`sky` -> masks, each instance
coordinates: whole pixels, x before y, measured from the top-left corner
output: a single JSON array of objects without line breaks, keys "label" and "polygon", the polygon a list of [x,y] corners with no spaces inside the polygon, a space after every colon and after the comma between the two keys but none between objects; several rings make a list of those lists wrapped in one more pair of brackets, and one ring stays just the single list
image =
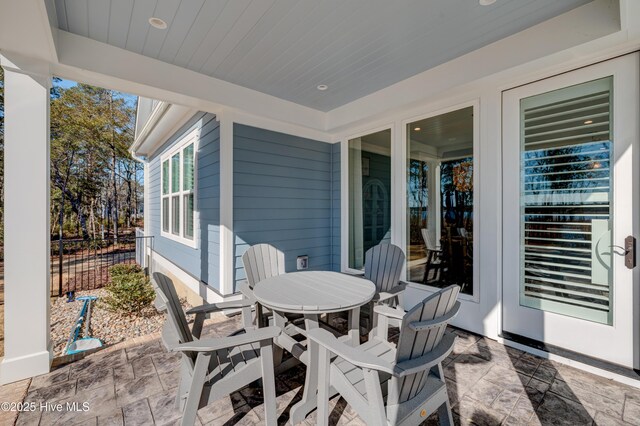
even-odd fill
[{"label": "sky", "polygon": [[[116,97],[122,97],[128,105],[135,108],[137,100],[137,96],[122,92],[114,91],[117,95]],[[54,87],[58,87],[63,89],[67,89],[75,86],[79,83],[71,80],[60,79],[53,82]]]}]

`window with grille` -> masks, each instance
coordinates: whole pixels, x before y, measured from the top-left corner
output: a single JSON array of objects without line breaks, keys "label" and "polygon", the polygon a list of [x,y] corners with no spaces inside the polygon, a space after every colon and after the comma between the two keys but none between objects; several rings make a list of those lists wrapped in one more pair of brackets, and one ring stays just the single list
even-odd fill
[{"label": "window with grille", "polygon": [[195,247],[195,201],[196,197],[195,178],[196,169],[195,164],[195,154],[200,131],[196,129],[187,135],[170,150],[161,157],[162,186],[161,191],[161,232],[162,236],[173,239],[182,243]]}]

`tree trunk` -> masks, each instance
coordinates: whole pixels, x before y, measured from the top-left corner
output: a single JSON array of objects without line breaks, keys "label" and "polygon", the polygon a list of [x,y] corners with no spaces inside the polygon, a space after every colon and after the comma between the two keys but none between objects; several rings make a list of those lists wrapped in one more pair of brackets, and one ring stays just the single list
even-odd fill
[{"label": "tree trunk", "polygon": [[87,227],[86,217],[82,209],[82,201],[78,198],[68,197],[73,211],[77,214],[78,224],[79,231],[82,235],[83,240],[89,240],[89,235]]},{"label": "tree trunk", "polygon": [[138,189],[137,187],[138,177],[137,173],[138,169],[138,163],[134,161],[134,195],[133,193],[134,199],[134,211],[135,215],[136,223],[139,223],[138,216],[139,212],[138,197]]},{"label": "tree trunk", "polygon": [[113,182],[112,180],[113,188],[113,205],[112,207],[113,221],[114,243],[117,243],[118,235],[118,223],[119,217],[118,213],[117,184],[117,179],[116,168],[117,160],[114,149],[113,162]]},{"label": "tree trunk", "polygon": [[126,170],[127,194],[126,200],[127,208],[127,227],[131,228],[132,205],[132,182],[130,165],[128,165]]},{"label": "tree trunk", "polygon": [[92,198],[90,206],[90,216],[89,221],[90,219],[90,225],[91,229],[92,239],[96,239],[95,218],[94,210],[95,206],[95,200],[96,199]]},{"label": "tree trunk", "polygon": [[111,139],[112,155],[112,159],[113,195],[113,200],[114,204],[112,209],[114,215],[113,219],[114,243],[117,244],[118,238],[118,211],[117,188],[117,175],[116,171],[117,165],[117,148],[115,142],[115,134],[113,114],[113,94],[114,93],[110,92],[109,100],[110,104],[109,108],[111,115]]}]

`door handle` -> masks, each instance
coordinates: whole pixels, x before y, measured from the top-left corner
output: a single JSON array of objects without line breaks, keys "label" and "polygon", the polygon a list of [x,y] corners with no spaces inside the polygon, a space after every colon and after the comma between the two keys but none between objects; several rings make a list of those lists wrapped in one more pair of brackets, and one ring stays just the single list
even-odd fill
[{"label": "door handle", "polygon": [[625,239],[624,249],[625,251],[625,266],[629,269],[633,269],[636,265],[636,258],[635,254],[636,248],[636,239],[632,236],[627,236]]}]

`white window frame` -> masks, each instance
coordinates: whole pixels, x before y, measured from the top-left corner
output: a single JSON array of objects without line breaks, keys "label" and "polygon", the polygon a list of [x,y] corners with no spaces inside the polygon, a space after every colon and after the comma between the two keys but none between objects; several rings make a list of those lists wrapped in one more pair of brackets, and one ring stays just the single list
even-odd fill
[{"label": "white window frame", "polygon": [[[473,295],[459,293],[459,299],[476,303],[480,303],[480,258],[481,254],[479,242],[480,220],[480,176],[481,170],[480,147],[480,100],[476,98],[465,102],[450,104],[443,108],[437,108],[425,113],[401,120],[401,159],[406,165],[407,157],[407,126],[412,123],[452,112],[469,107],[473,107],[473,144],[472,148],[473,166],[473,183],[474,187],[473,200],[473,265],[472,269],[473,279]],[[407,180],[405,167],[402,184],[402,213],[400,217],[401,229],[407,230]],[[406,261],[401,278],[408,283],[410,287],[435,292],[440,290],[440,288],[417,282],[407,281],[408,269]],[[400,244],[406,254],[407,248],[407,235],[405,231],[400,237]]]},{"label": "white window frame", "polygon": [[396,129],[395,122],[389,122],[373,127],[369,127],[341,138],[341,170],[346,171],[341,176],[341,229],[344,230],[341,234],[341,270],[346,273],[358,275],[362,273],[364,269],[356,269],[349,267],[349,237],[350,233],[349,222],[349,148],[349,141],[353,139],[359,138],[382,131],[390,130],[391,148],[390,156],[391,162],[391,194],[389,194],[391,206],[391,243],[397,244],[395,236],[396,230],[393,228],[396,223],[395,199],[397,191],[394,190],[396,167],[394,163]]},{"label": "white window frame", "polygon": [[[407,156],[407,137],[406,126],[412,122],[436,116],[471,106],[474,110],[473,130],[474,138],[473,144],[474,168],[474,207],[473,218],[475,235],[473,245],[474,254],[473,269],[473,295],[460,294],[459,299],[479,304],[481,289],[480,284],[481,260],[479,232],[481,228],[480,200],[482,165],[480,150],[481,143],[480,122],[480,97],[453,100],[447,99],[435,104],[427,104],[411,110],[413,113],[404,112],[393,117],[391,121],[387,119],[374,122],[370,125],[361,127],[335,137],[341,145],[341,219],[341,272],[360,275],[362,271],[348,267],[349,233],[349,190],[348,181],[349,177],[348,146],[349,140],[391,128],[391,180],[392,184],[391,203],[391,243],[400,246],[406,253],[407,241],[407,192],[406,162]],[[410,288],[428,292],[436,292],[439,288],[420,283],[408,282]],[[401,276],[402,281],[407,282],[407,268],[406,261]]]},{"label": "white window frame", "polygon": [[[160,228],[161,236],[175,241],[193,248],[197,248],[198,241],[199,215],[197,205],[198,196],[197,177],[198,173],[197,160],[197,156],[199,141],[200,129],[194,129],[183,137],[177,142],[171,148],[161,155],[160,162],[160,215]],[[194,182],[192,190],[184,190],[183,186],[184,166],[183,151],[193,143],[194,162],[193,165],[193,178]],[[193,219],[193,238],[191,239],[184,236],[185,212],[184,196],[192,193],[194,198]],[[172,192],[172,157],[177,154],[180,154],[179,192]],[[176,194],[179,198],[179,233],[175,235],[172,231],[173,225],[173,210],[171,200]],[[169,161],[168,181],[169,183],[169,190],[168,194],[163,194],[164,170],[164,162]],[[164,218],[163,199],[169,199],[168,218],[169,229],[166,232],[163,228]]]}]

